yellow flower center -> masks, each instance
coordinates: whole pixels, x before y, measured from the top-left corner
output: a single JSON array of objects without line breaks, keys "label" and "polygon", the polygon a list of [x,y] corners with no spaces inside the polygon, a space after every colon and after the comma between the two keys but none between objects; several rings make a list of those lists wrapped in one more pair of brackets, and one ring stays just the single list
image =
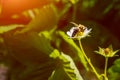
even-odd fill
[{"label": "yellow flower center", "polygon": [[111,49],[107,48],[103,50],[105,51],[104,52],[106,55],[109,54],[110,50]]},{"label": "yellow flower center", "polygon": [[79,32],[78,35],[81,36],[83,35],[83,32]]}]

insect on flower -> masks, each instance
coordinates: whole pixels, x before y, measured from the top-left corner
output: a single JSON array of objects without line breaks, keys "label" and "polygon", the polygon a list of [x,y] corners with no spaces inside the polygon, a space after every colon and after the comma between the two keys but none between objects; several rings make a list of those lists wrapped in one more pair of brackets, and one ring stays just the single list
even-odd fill
[{"label": "insect on flower", "polygon": [[79,24],[79,25],[73,22],[70,22],[76,26],[74,27],[73,27],[69,30],[71,31],[67,31],[67,35],[71,38],[83,38],[87,36],[88,36],[88,35],[92,29],[87,30],[89,29],[83,25]]}]

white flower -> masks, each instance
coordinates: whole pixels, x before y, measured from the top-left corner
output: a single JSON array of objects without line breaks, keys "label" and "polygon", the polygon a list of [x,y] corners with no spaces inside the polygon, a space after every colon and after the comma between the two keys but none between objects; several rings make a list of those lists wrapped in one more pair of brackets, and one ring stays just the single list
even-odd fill
[{"label": "white flower", "polygon": [[87,30],[89,29],[83,25],[79,24],[78,26],[76,23],[72,23],[76,26],[74,27],[73,27],[69,30],[71,31],[67,31],[67,35],[71,38],[83,38],[87,36],[88,36],[88,35],[91,31],[92,29]]}]

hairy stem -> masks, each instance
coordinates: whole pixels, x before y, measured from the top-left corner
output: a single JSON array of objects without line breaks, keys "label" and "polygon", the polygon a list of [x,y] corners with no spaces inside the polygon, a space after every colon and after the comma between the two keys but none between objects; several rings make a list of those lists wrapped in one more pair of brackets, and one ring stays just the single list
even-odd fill
[{"label": "hairy stem", "polygon": [[107,69],[108,61],[108,57],[105,57],[105,66],[104,70],[105,80],[108,80],[107,75]]},{"label": "hairy stem", "polygon": [[84,51],[81,43],[81,39],[79,39],[79,42],[80,48],[85,58],[92,69],[98,79],[100,79],[100,76],[92,64],[90,60],[87,56]]}]

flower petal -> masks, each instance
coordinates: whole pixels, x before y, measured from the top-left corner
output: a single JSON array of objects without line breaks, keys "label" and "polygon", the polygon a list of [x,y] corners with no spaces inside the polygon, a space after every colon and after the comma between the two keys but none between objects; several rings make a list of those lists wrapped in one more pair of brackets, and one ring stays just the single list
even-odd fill
[{"label": "flower petal", "polygon": [[67,31],[67,35],[70,37],[72,37],[72,33],[69,31]]},{"label": "flower petal", "polygon": [[93,29],[89,29],[89,30],[86,28],[83,34],[83,37],[89,36],[88,35],[91,31]]}]

